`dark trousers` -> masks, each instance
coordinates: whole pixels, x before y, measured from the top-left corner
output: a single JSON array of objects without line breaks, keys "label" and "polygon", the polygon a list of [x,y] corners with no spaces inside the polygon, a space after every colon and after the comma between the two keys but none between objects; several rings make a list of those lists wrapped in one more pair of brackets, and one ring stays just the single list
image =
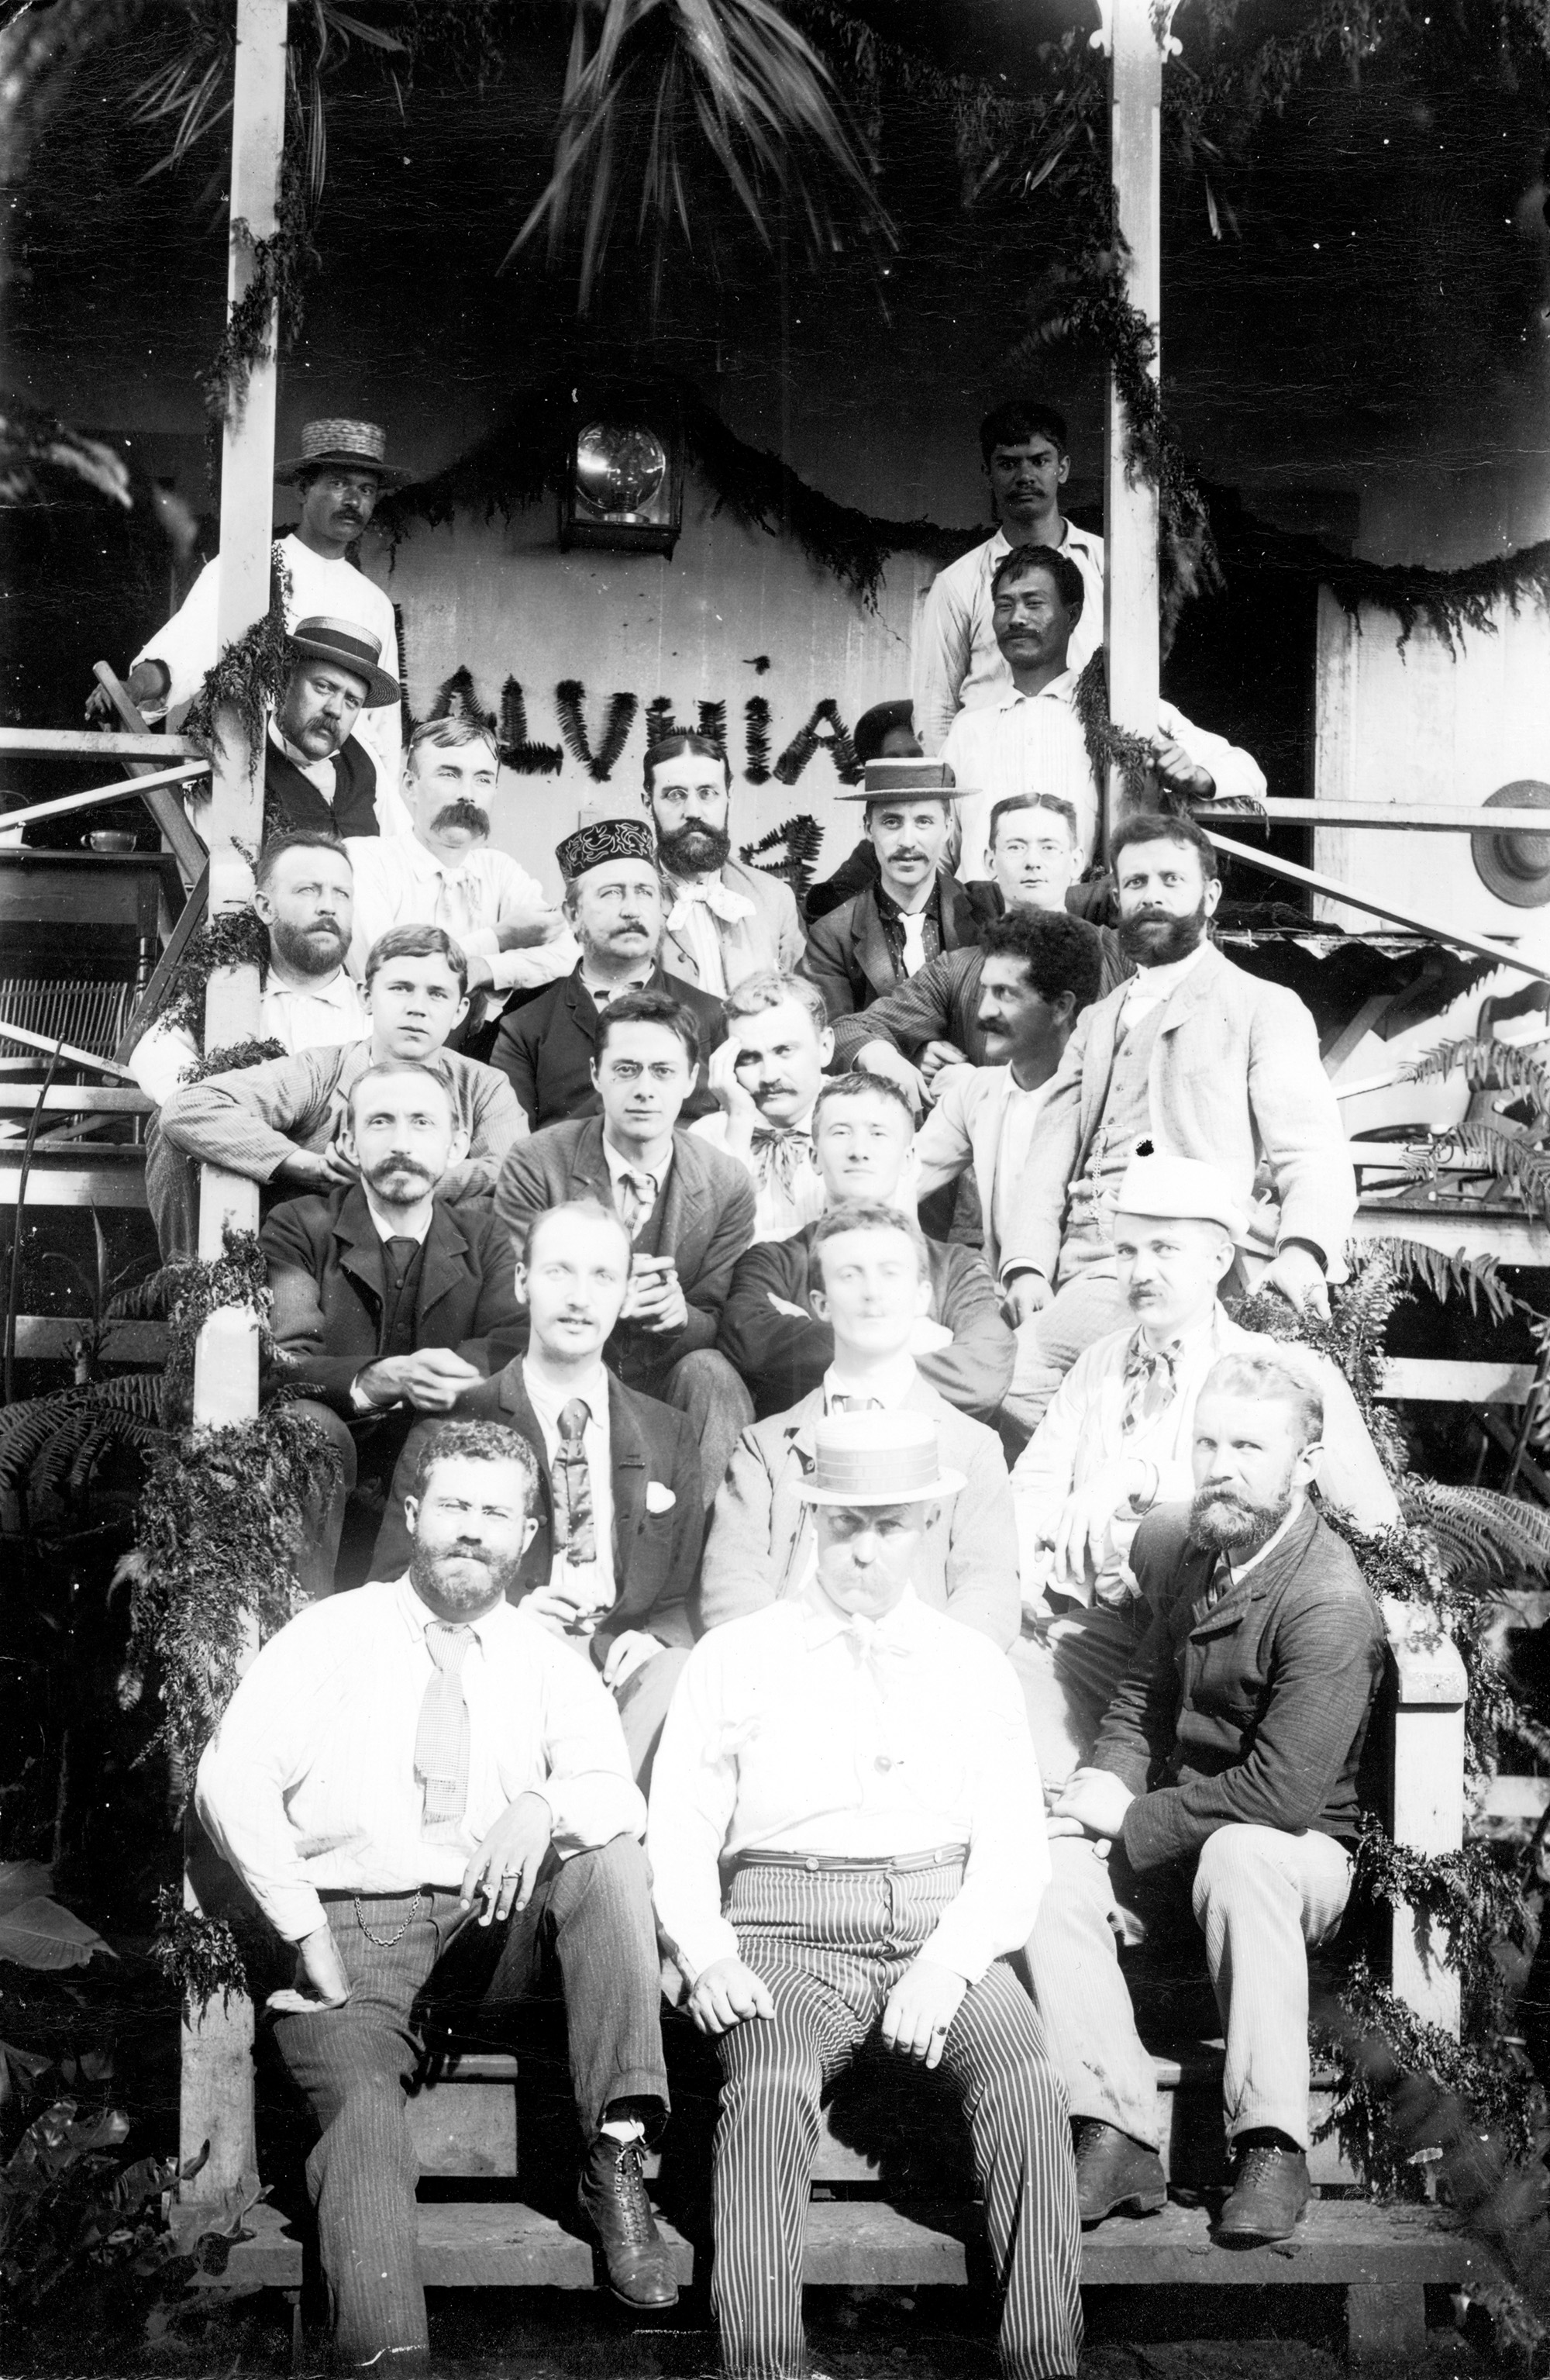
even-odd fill
[{"label": "dark trousers", "polygon": [[[792,2380],[807,2370],[801,2309],[803,2237],[823,2096],[876,2031],[889,1995],[962,1887],[962,1863],[926,1858],[874,1864],[749,1861],[734,1875],[728,1909],[744,1961],[767,1983],[776,2004],[775,2021],[745,2021],[719,2040],[722,2083],[712,2164],[715,2263],[712,2293],[725,2372],[740,2380]],[[1039,2380],[1075,2373],[1081,2337],[1078,2215],[1066,2098],[1029,1997],[1009,1965],[997,1960],[964,1997],[946,2039],[941,2068],[961,2095],[984,2197],[989,2246],[1001,2296],[999,2351],[1008,2380]]]},{"label": "dark trousers", "polygon": [[669,2099],[660,2028],[660,1966],[644,1851],[634,1838],[619,1837],[601,1850],[548,1863],[527,1911],[493,1939],[481,1944],[451,1889],[358,1899],[345,1894],[324,1898],[329,1924],[353,1988],[344,2008],[275,2019],[275,2045],[321,2126],[306,2168],[340,2362],[362,2365],[387,2352],[426,2349],[426,2304],[418,2267],[415,2192],[418,2171],[406,2118],[405,2098],[421,2058],[413,2011],[426,1986],[467,1983],[467,1952],[485,1954],[477,1995],[483,2009],[524,1998],[556,1961],[565,2003],[572,2082],[583,2136],[591,2141],[612,2102]]}]

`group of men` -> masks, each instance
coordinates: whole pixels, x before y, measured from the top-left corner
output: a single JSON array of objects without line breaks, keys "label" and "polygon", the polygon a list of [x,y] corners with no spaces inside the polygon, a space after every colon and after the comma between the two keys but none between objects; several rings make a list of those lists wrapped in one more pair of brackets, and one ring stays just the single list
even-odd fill
[{"label": "group of men", "polygon": [[[857,729],[863,846],[808,902],[733,856],[730,766],[712,738],[674,732],[647,750],[643,812],[587,822],[560,843],[561,909],[488,845],[498,755],[478,724],[450,719],[415,731],[402,766],[403,835],[286,822],[260,853],[254,905],[270,936],[262,1029],[286,1054],[206,1073],[190,1023],[146,1037],[139,1076],[159,1101],[147,1169],[166,1250],[188,1247],[200,1160],[262,1184],[275,1378],[338,1448],[343,1484],[297,1551],[309,1605],[255,1657],[200,1765],[200,1813],[298,1964],[273,2005],[275,2041],[320,2126],[308,2173],[344,2362],[427,2353],[405,2103],[426,1997],[500,2011],[558,1970],[583,2148],[579,2204],[627,2305],[671,2306],[677,2288],[643,2174],[668,2112],[660,1985],[719,2047],[712,2296],[729,2374],[779,2380],[803,2373],[803,2217],[826,2092],[866,2044],[951,2078],[970,2125],[1013,2380],[1076,2372],[1080,2226],[1163,2204],[1155,2088],[1118,1956],[1120,1937],[1193,1909],[1222,2008],[1233,2182],[1217,2222],[1226,2241],[1288,2239],[1307,2200],[1307,1951],[1338,1924],[1350,1886],[1357,1767],[1383,1658],[1380,1615],[1318,1495],[1372,1531],[1398,1512],[1348,1385],[1329,1366],[1231,1320],[1223,1285],[1323,1305],[1355,1209],[1354,1183],[1311,1018],[1293,995],[1240,971],[1214,944],[1215,854],[1184,804],[1264,784],[1250,759],[1165,710],[1156,742],[1156,807],[1122,820],[1093,874],[1097,795],[1073,699],[1072,648],[1101,613],[1102,545],[1060,519],[1064,426],[1043,407],[1005,407],[985,427],[1003,528],[937,582],[920,641],[936,703],[884,705]],[[302,625],[299,669],[363,627],[346,613]]]}]

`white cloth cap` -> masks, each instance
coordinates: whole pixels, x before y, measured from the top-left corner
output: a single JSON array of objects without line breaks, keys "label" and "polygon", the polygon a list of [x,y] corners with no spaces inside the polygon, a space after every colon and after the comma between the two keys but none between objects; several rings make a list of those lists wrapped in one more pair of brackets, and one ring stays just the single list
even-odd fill
[{"label": "white cloth cap", "polygon": [[1120,1185],[1115,1211],[1146,1217],[1207,1220],[1220,1223],[1237,1242],[1248,1239],[1248,1221],[1219,1169],[1205,1161],[1149,1153],[1132,1156]]}]

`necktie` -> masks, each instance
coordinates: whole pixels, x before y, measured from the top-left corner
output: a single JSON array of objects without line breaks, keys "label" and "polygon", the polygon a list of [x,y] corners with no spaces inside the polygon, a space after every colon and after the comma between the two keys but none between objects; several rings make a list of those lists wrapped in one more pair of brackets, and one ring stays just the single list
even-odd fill
[{"label": "necktie", "polygon": [[414,1261],[419,1244],[412,1235],[392,1234],[384,1244],[390,1255],[394,1279],[401,1280]]},{"label": "necktie", "polygon": [[435,920],[461,947],[468,934],[478,923],[478,892],[468,868],[442,873],[436,905]]},{"label": "necktie", "polygon": [[1156,1417],[1172,1403],[1177,1390],[1177,1366],[1180,1351],[1178,1345],[1155,1351],[1139,1332],[1125,1358],[1125,1398],[1121,1427],[1122,1435],[1130,1435],[1141,1423]]},{"label": "necktie", "polygon": [[470,1627],[432,1621],[425,1629],[425,1642],[434,1668],[422,1702],[415,1745],[415,1773],[424,1791],[423,1825],[427,1837],[456,1835],[466,1809],[470,1760],[470,1720],[461,1682],[462,1666],[474,1636]]},{"label": "necktie", "polygon": [[844,1636],[859,1668],[866,1670],[879,1692],[886,1693],[885,1660],[901,1658],[906,1649],[893,1641],[878,1623],[863,1614],[853,1613],[846,1619]]},{"label": "necktie", "polygon": [[556,1548],[575,1564],[593,1565],[598,1560],[590,1470],[584,1446],[584,1432],[590,1415],[588,1404],[580,1398],[569,1400],[559,1415],[559,1444],[553,1464],[551,1482],[554,1504]]},{"label": "necktie", "polygon": [[793,1199],[796,1178],[811,1159],[812,1147],[810,1132],[793,1127],[756,1126],[750,1139],[756,1174],[761,1189],[769,1187],[772,1181],[788,1200]]},{"label": "necktie", "polygon": [[649,1220],[657,1202],[657,1184],[651,1174],[626,1171],[619,1173],[615,1184],[615,1209],[635,1239]]},{"label": "necktie", "polygon": [[831,1411],[843,1414],[850,1413],[883,1410],[882,1400],[873,1397],[836,1394],[829,1401]]},{"label": "necktie", "polygon": [[926,920],[924,914],[902,913],[900,919],[903,939],[903,965],[905,975],[913,977],[925,965],[928,954],[926,948]]}]

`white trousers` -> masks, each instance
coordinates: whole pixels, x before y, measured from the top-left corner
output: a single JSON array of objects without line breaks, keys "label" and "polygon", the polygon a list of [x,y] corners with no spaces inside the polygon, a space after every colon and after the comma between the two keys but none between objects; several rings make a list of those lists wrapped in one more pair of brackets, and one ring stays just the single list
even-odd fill
[{"label": "white trousers", "polygon": [[[1224,2097],[1228,2135],[1273,2127],[1307,2149],[1309,2085],[1307,1948],[1327,1937],[1345,1909],[1350,1888],[1350,1854],[1330,1836],[1235,1824],[1217,1829],[1200,1852],[1190,1899],[1202,1930],[1226,2040]],[[1158,2142],[1158,2115],[1153,2063],[1138,2034],[1130,1997],[1119,1965],[1117,1928],[1121,1922],[1108,1864],[1085,1839],[1058,1838],[1050,1843],[1053,1872],[1027,1951],[1036,2001],[1054,2058],[1064,2078],[1072,2116],[1097,2119],[1154,2147]]]}]

